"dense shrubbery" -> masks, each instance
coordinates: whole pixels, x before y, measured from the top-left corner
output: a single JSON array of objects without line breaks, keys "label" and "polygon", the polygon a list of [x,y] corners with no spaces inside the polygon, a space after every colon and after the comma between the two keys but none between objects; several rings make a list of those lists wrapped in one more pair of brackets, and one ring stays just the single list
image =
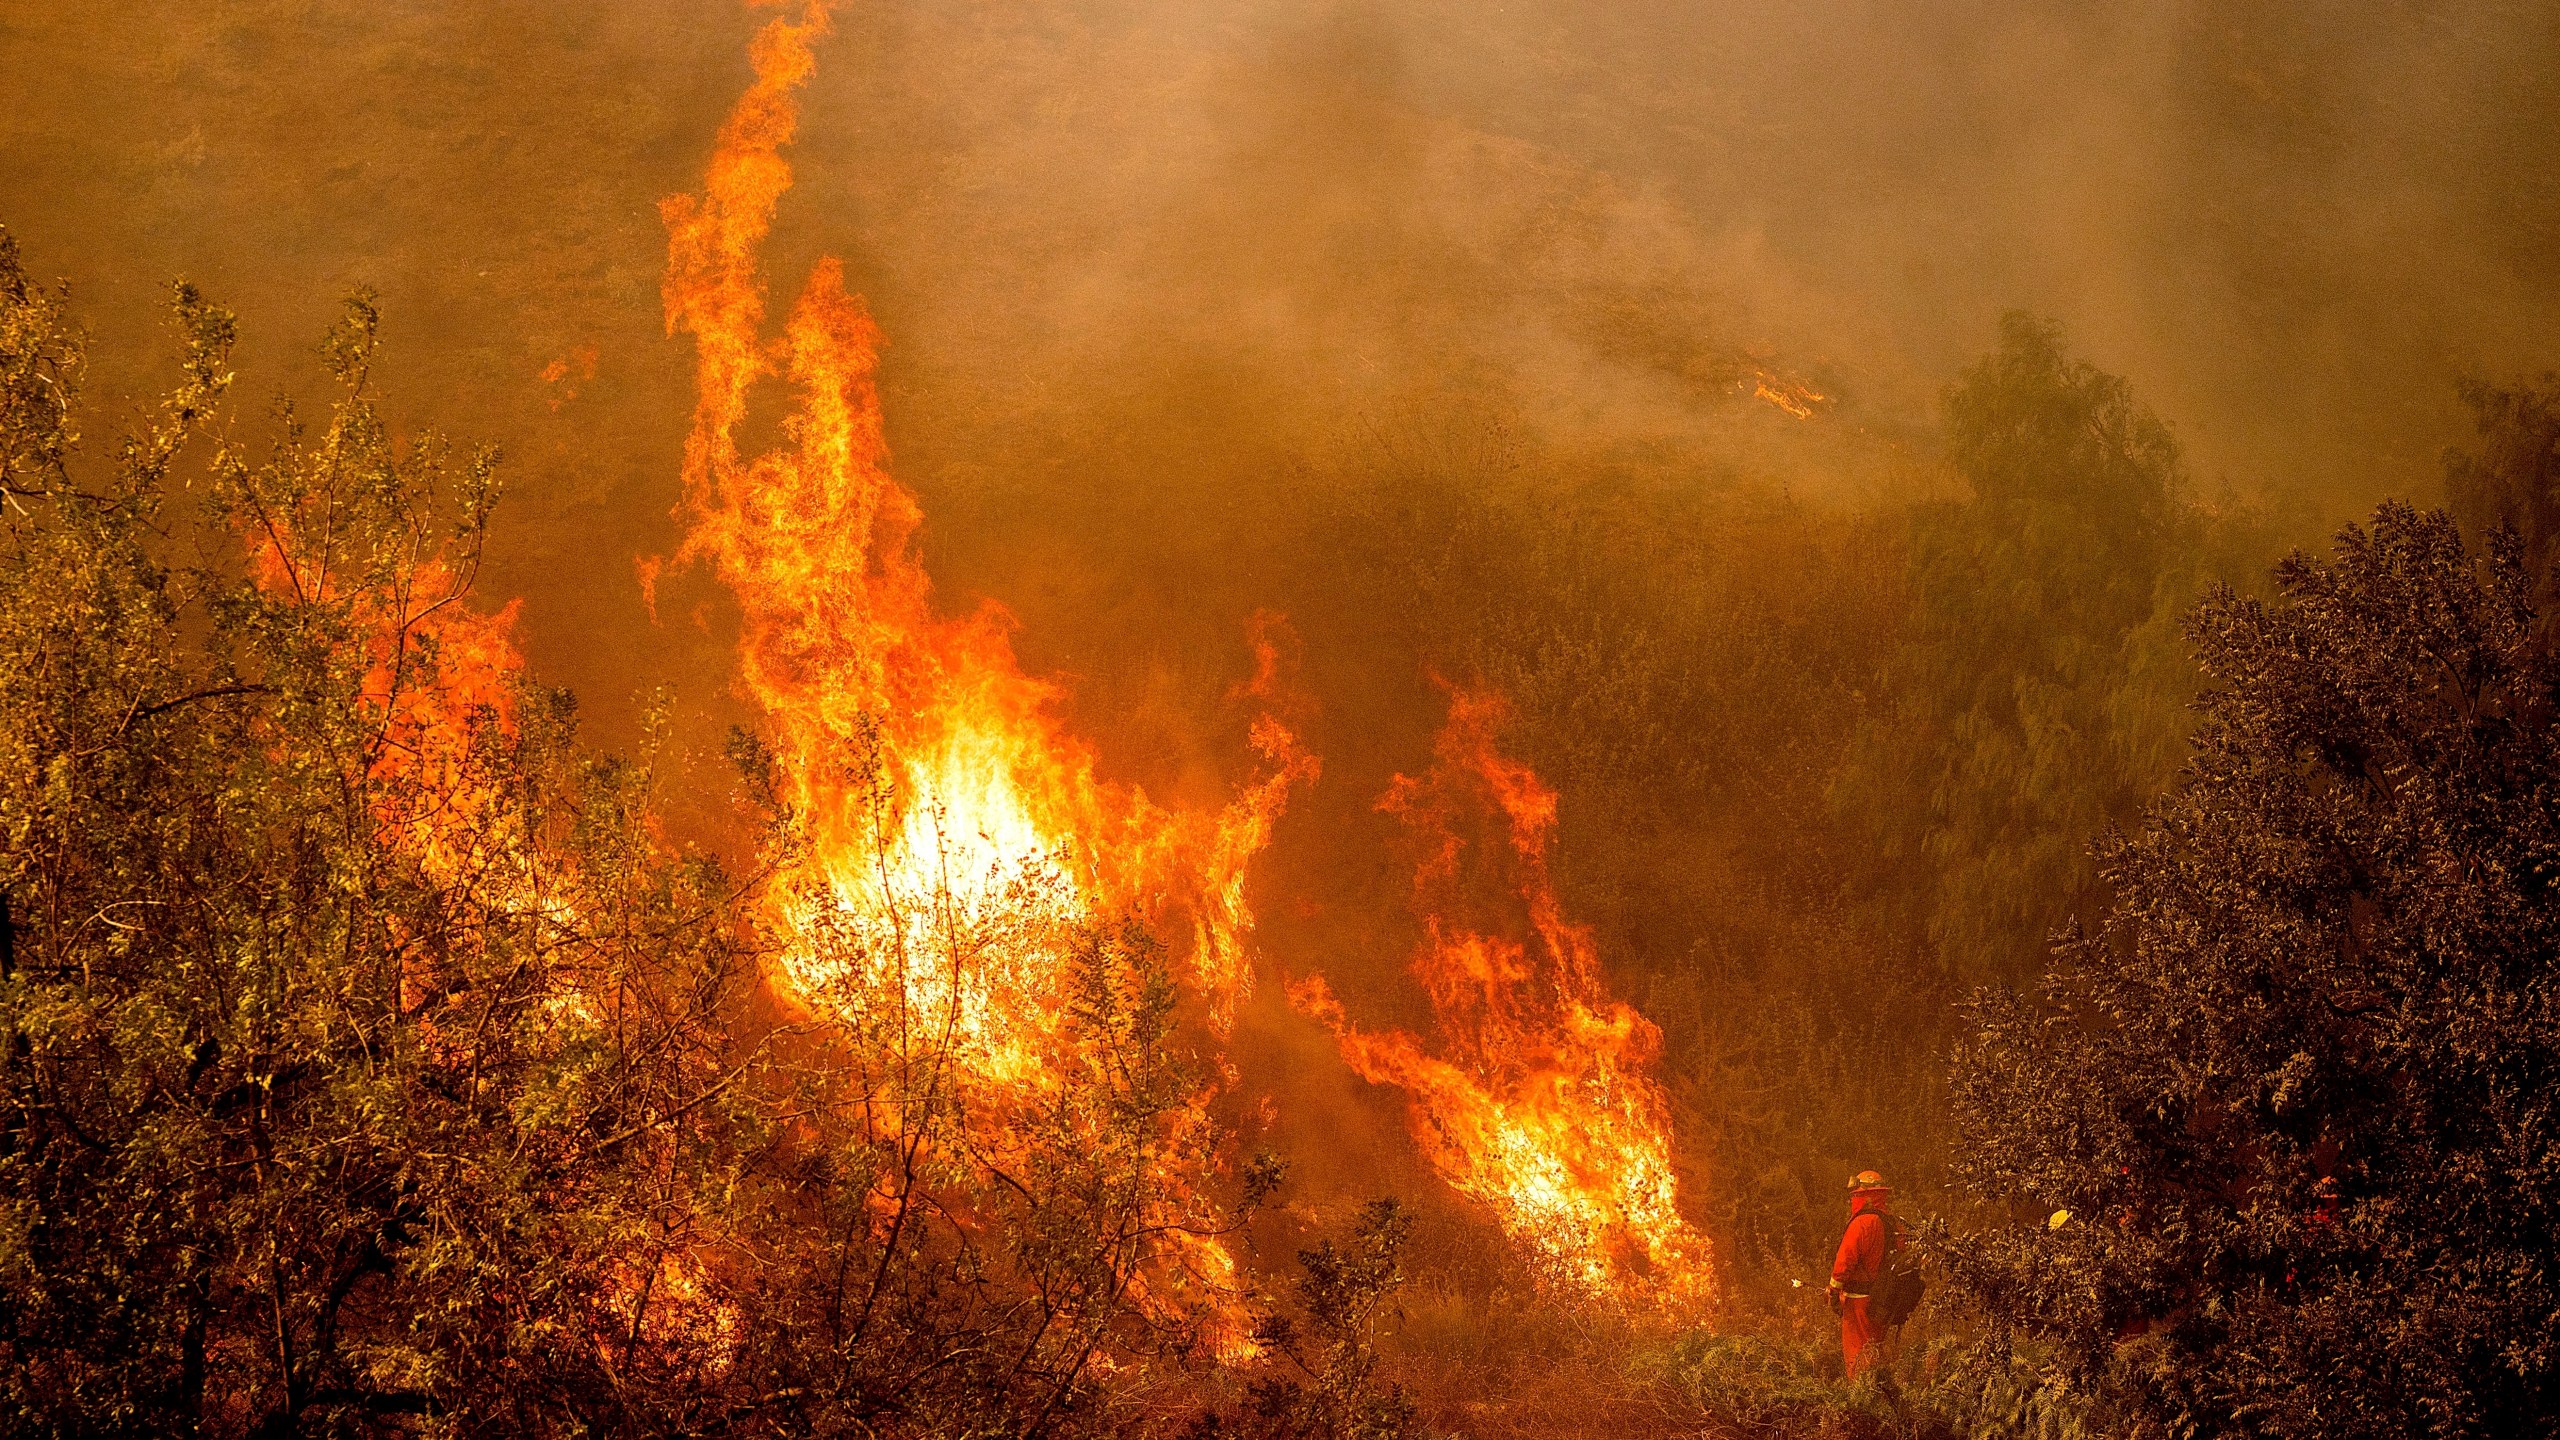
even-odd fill
[{"label": "dense shrubbery", "polygon": [[1837,1346],[1754,1335],[1699,1334],[1638,1358],[1637,1373],[1654,1379],[1688,1406],[1685,1418],[1709,1434],[1761,1440],[1810,1435],[1842,1440],[2090,1440],[2117,1432],[2114,1415],[2093,1406],[2059,1369],[2036,1363],[2016,1351],[1986,1348],[1947,1336],[1905,1350],[1888,1377],[1849,1386],[1840,1382]]},{"label": "dense shrubbery", "polygon": [[[635,1301],[671,1209],[691,1204],[728,1162],[704,1105],[732,1063],[715,1030],[739,977],[717,870],[645,839],[648,768],[580,755],[565,698],[523,686],[499,664],[505,639],[461,609],[493,494],[486,456],[458,462],[433,438],[395,449],[363,395],[373,316],[360,302],[329,346],[346,393],[316,437],[289,421],[263,461],[221,444],[194,478],[209,504],[200,521],[171,502],[182,448],[212,430],[229,377],[230,318],[180,289],[184,379],[158,416],[106,466],[83,466],[75,427],[79,350],[56,305],[0,248],[0,412],[9,502],[0,584],[0,884],[11,920],[0,991],[0,1404],[16,1433],[266,1433],[476,1412],[534,1425],[555,1408],[610,1404],[635,1375],[647,1326]],[[228,561],[184,562],[190,542]]]},{"label": "dense shrubbery", "polygon": [[1966,1287],[2002,1322],[2057,1340],[2076,1367],[2163,1431],[2318,1436],[2537,1434],[2560,1418],[2559,1291],[2549,1270],[2560,1143],[2560,907],[2560,676],[2532,606],[2534,583],[2511,531],[2475,556],[2447,517],[2393,506],[2341,537],[2334,562],[2286,561],[2274,605],[2221,594],[2195,612],[2190,631],[2213,680],[2186,780],[2138,833],[2109,841],[2103,867],[2116,901],[2103,926],[2066,942],[2042,1003],[1991,996],[1956,1087],[1961,1166],[1978,1191],[2072,1214],[2063,1224],[1991,1230],[1956,1251]]},{"label": "dense shrubbery", "polygon": [[[907,1027],[795,1021],[759,989],[758,889],[799,841],[753,741],[740,743],[742,823],[769,847],[745,876],[661,837],[651,820],[656,764],[581,749],[571,702],[517,674],[504,622],[469,601],[495,491],[495,458],[387,434],[367,394],[375,318],[360,300],[328,343],[342,393],[255,458],[230,437],[229,317],[180,290],[181,383],[103,463],[81,448],[78,336],[0,236],[0,826],[0,1424],[32,1434],[585,1433],[1409,1435],[1426,1429],[1886,1437],[2229,1431],[2275,1435],[2498,1434],[2549,1422],[2559,1303],[2545,1273],[2553,1133],[2555,675],[2547,638],[2554,407],[2542,391],[2477,391],[2484,444],[2452,472],[2462,516],[2523,531],[2475,555],[2446,518],[2389,508],[2329,565],[2288,561],[2271,604],[2221,591],[2187,622],[2211,682],[2185,783],[2092,864],[2077,847],[2168,783],[2197,683],[2174,637],[2198,586],[2246,570],[2261,527],[2186,498],[2166,432],[2114,381],[2023,320],[1948,396],[1949,459],[1970,493],[1870,514],[1616,487],[1564,508],[1472,475],[1415,478],[1340,523],[1357,602],[1403,617],[1398,642],[1510,693],[1524,750],[1567,796],[1558,876],[1669,1041],[1663,1064],[1733,1286],[1721,1332],[1672,1336],[1486,1280],[1461,1237],[1418,1260],[1414,1212],[1380,1204],[1302,1252],[1294,1289],[1227,1307],[1142,1294],[1169,1234],[1240,1226],[1279,1178],[1255,1164],[1213,1203],[1160,1189],[1165,1146],[1211,1148],[1161,946],[1141,928],[1092,924],[1075,937],[1067,1088],[996,1156],[975,1152],[939,1041]],[[1956,1224],[1932,1240],[1950,1279],[1887,1384],[1843,1385],[1816,1283],[1838,1232],[1839,1177],[1874,1164]],[[1971,979],[2023,977],[2049,923],[2085,916],[2041,999],[1989,991],[1949,1105],[1943,1063]],[[1268,1360],[1248,1377],[1206,1359],[1248,1308]],[[919,915],[914,963],[963,966],[970,940]]]},{"label": "dense shrubbery", "polygon": [[[943,1028],[790,1023],[759,990],[757,884],[657,835],[651,766],[581,750],[570,701],[520,676],[503,618],[474,610],[468,592],[495,492],[495,457],[386,434],[366,389],[376,318],[360,297],[327,345],[343,390],[315,428],[282,415],[274,450],[254,461],[227,438],[230,317],[180,289],[183,380],[160,414],[103,464],[78,444],[80,339],[0,235],[0,457],[7,494],[0,572],[0,1175],[0,1428],[15,1434],[1071,1434],[1179,1419],[1192,1404],[1161,1382],[1203,1370],[1213,1316],[1252,1296],[1176,1296],[1157,1267],[1174,1231],[1240,1221],[1279,1176],[1254,1165],[1219,1206],[1168,1206],[1166,1148],[1211,1148],[1160,948],[1143,930],[1092,922],[1073,937],[1059,1085],[988,1155],[966,1123]],[[1318,1246],[1283,1351],[1304,1361],[1303,1383],[1271,1390],[1272,1434],[1397,1433],[1407,1416],[1375,1371],[1371,1311],[1394,1275],[1391,1214],[1336,1248]],[[904,966],[974,963],[947,902],[897,928]],[[778,854],[797,842],[749,743],[740,749],[751,813]]]}]

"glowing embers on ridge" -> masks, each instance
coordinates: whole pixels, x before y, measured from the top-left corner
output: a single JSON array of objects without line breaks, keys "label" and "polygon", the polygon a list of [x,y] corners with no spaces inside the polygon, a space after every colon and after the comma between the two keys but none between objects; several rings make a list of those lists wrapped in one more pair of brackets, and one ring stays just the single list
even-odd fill
[{"label": "glowing embers on ridge", "polygon": [[1400,1032],[1356,1028],[1319,976],[1293,985],[1292,1000],[1334,1032],[1347,1063],[1365,1079],[1408,1091],[1412,1132],[1432,1165],[1453,1187],[1485,1205],[1549,1278],[1578,1291],[1658,1312],[1690,1314],[1712,1303],[1714,1288],[1709,1245],[1678,1213],[1666,1096],[1649,1072],[1660,1046],[1657,1029],[1631,1006],[1608,997],[1589,932],[1564,920],[1548,877],[1547,848],[1556,818],[1555,797],[1527,767],[1500,754],[1494,740],[1506,708],[1497,696],[1458,692],[1435,746],[1435,764],[1420,780],[1399,776],[1381,802],[1424,844],[1415,885],[1427,935],[1411,966],[1434,1006],[1437,1046]]},{"label": "glowing embers on ridge", "polygon": [[1798,420],[1808,420],[1831,398],[1799,379],[1760,368],[1752,373],[1752,397],[1776,408]]}]

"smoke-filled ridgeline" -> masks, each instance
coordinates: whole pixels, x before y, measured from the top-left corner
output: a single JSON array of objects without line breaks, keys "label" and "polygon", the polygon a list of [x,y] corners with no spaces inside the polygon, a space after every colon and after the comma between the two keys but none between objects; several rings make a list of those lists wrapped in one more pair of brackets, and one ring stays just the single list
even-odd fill
[{"label": "smoke-filled ridgeline", "polygon": [[[2361,0],[2328,13],[1963,5],[1953,11],[1831,0],[1732,25],[1664,0],[1307,7],[1264,0],[1088,0],[1031,11],[906,0],[838,12],[839,56],[813,83],[801,210],[822,216],[892,334],[901,479],[933,506],[942,593],[1003,595],[1039,673],[1069,665],[1107,687],[1124,658],[1075,639],[1104,597],[1162,580],[1168,557],[1207,552],[1270,572],[1299,558],[1229,506],[1238,485],[1287,491],[1290,456],[1333,447],[1410,401],[1479,403],[1526,435],[1608,463],[1657,463],[1705,485],[1783,479],[1804,495],[1872,495],[1878,459],[1841,430],[1924,445],[1932,398],[2012,305],[2057,317],[2176,424],[2200,475],[2311,493],[2331,518],[2387,488],[2426,487],[2463,421],[2450,382],[2541,366],[2560,322],[2551,188],[2556,38],[2543,8],[2477,0],[2423,8]],[[324,324],[336,289],[377,284],[394,327],[393,394],[444,396],[506,442],[519,479],[491,590],[527,598],[526,650],[610,728],[640,675],[713,692],[720,656],[644,619],[623,559],[674,547],[657,467],[684,429],[685,366],[660,342],[658,198],[692,182],[704,136],[736,97],[739,44],[762,16],[736,5],[470,8],[243,0],[224,6],[16,7],[0,34],[0,184],[19,234],[87,296],[101,394],[141,395],[158,349],[148,296],[172,274],[226,297],[270,354]],[[1836,399],[1809,425],[1750,399],[1754,354]],[[551,365],[593,351],[592,377],[545,383]]]}]

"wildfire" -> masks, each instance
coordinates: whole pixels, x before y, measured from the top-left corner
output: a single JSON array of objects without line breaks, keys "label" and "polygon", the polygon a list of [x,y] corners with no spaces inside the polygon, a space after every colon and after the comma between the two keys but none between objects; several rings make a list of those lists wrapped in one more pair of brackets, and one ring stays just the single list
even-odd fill
[{"label": "wildfire", "polygon": [[1756,370],[1753,374],[1753,398],[1769,404],[1798,420],[1809,420],[1829,397],[1797,379],[1765,370]]},{"label": "wildfire", "polygon": [[[702,192],[668,199],[667,323],[697,342],[697,406],[685,453],[682,562],[705,562],[737,598],[742,686],[766,714],[776,781],[801,837],[776,902],[778,991],[851,1031],[899,1037],[927,1029],[964,1096],[971,1151],[1001,1157],[1025,1142],[1011,1130],[1076,1073],[1072,974],[1078,937],[1129,916],[1157,931],[1189,926],[1188,977],[1220,1034],[1250,983],[1244,876],[1291,791],[1316,771],[1274,709],[1287,632],[1276,616],[1255,619],[1256,678],[1238,692],[1264,709],[1251,731],[1264,771],[1223,811],[1176,813],[1097,777],[1091,752],[1054,719],[1055,690],[1019,669],[1002,609],[939,613],[915,549],[921,510],[890,472],[875,379],[878,332],[834,260],[820,261],[771,339],[757,257],[792,175],[783,157],[831,4],[812,0],[796,16],[770,22],[753,45],[755,81],[726,122]],[[1667,1311],[1695,1312],[1713,1297],[1707,1244],[1678,1214],[1664,1094],[1647,1073],[1659,1036],[1640,1013],[1607,995],[1589,934],[1563,918],[1545,869],[1556,797],[1493,746],[1500,701],[1459,694],[1427,777],[1396,782],[1383,803],[1433,846],[1417,877],[1430,937],[1415,962],[1441,1021],[1439,1054],[1403,1033],[1358,1031],[1315,979],[1292,998],[1330,1024],[1355,1071],[1412,1093],[1415,1135],[1458,1190],[1483,1201],[1556,1279]],[[1232,1284],[1234,1259],[1203,1228],[1195,1175],[1168,1176],[1177,1274],[1140,1276],[1139,1291],[1171,1297]],[[750,455],[738,438],[754,391],[769,378],[794,391],[779,447]],[[1466,921],[1461,868],[1501,872],[1520,927]],[[1498,840],[1469,852],[1456,827],[1469,814],[1491,817]],[[1174,1127],[1207,1126],[1204,1095]]]},{"label": "wildfire", "polygon": [[[1435,764],[1421,780],[1399,776],[1380,803],[1426,845],[1415,883],[1427,935],[1411,966],[1435,1008],[1439,1054],[1405,1032],[1359,1030],[1319,976],[1292,986],[1292,1001],[1333,1030],[1347,1063],[1366,1080],[1408,1091],[1412,1132],[1436,1170],[1456,1189],[1484,1204],[1550,1276],[1576,1289],[1663,1313],[1692,1314],[1713,1302],[1709,1244],[1678,1214],[1666,1096],[1648,1072],[1660,1046],[1657,1029],[1632,1007],[1607,995],[1591,934],[1563,917],[1548,875],[1547,850],[1556,818],[1556,797],[1528,767],[1499,753],[1494,737],[1506,708],[1495,695],[1458,692],[1435,746]],[[1479,900],[1497,878],[1502,895],[1498,920]],[[1460,829],[1471,824],[1488,832],[1473,845]]]},{"label": "wildfire", "polygon": [[[464,602],[466,587],[442,554],[421,554],[402,566],[381,600],[368,593],[357,600],[348,618],[366,664],[358,692],[371,727],[358,762],[379,824],[441,883],[487,883],[490,868],[509,869],[517,838],[497,822],[498,800],[473,767],[473,727],[485,723],[510,736],[516,724],[517,678],[524,664],[513,635],[520,601],[488,613]],[[253,582],[265,593],[315,607],[339,600],[339,580],[330,573],[329,555],[299,539],[312,515],[262,512],[244,531]]]},{"label": "wildfire", "polygon": [[[703,194],[673,196],[662,208],[672,239],[664,292],[670,328],[696,339],[698,402],[683,469],[689,533],[679,560],[708,559],[740,603],[744,684],[772,719],[793,802],[810,831],[825,904],[870,925],[922,913],[971,927],[1032,902],[1063,922],[1100,912],[1188,910],[1200,932],[1194,970],[1217,1012],[1225,1016],[1250,979],[1237,959],[1250,920],[1239,901],[1242,872],[1292,787],[1314,771],[1285,728],[1267,717],[1254,730],[1271,772],[1222,814],[1174,814],[1094,778],[1090,753],[1052,719],[1053,688],[1021,673],[1010,652],[1008,616],[991,603],[962,618],[936,615],[913,541],[922,516],[913,496],[890,476],[874,379],[879,334],[832,258],[818,263],[775,342],[766,342],[757,252],[792,176],[781,154],[797,127],[794,92],[810,75],[831,6],[821,1],[761,32],[753,51],[756,80],[724,126]],[[965,1021],[989,1037],[985,1059],[998,1071],[1028,1063],[1015,1041],[1055,996],[1035,954],[1028,973],[985,977]],[[735,435],[756,384],[778,373],[798,391],[786,449],[745,457]],[[876,757],[885,774],[849,775],[853,755]],[[805,992],[825,978],[803,970],[792,977]]]},{"label": "wildfire", "polygon": [[[919,505],[891,475],[874,380],[879,333],[832,258],[819,262],[771,340],[757,256],[792,174],[783,156],[832,6],[813,0],[795,17],[769,22],[752,46],[755,80],[722,129],[703,191],[664,202],[671,250],[663,289],[669,327],[697,343],[697,404],[684,458],[684,561],[707,561],[738,601],[742,685],[766,714],[780,785],[804,836],[775,917],[785,936],[777,987],[811,1010],[859,1028],[891,1015],[928,1020],[971,1103],[973,1142],[1002,1150],[1007,1110],[1059,1084],[1071,1004],[1073,935],[1081,926],[1133,916],[1152,926],[1190,925],[1189,976],[1221,1031],[1249,983],[1243,876],[1291,789],[1315,772],[1284,725],[1265,715],[1252,732],[1268,771],[1223,812],[1175,813],[1095,777],[1091,752],[1054,720],[1055,689],[1021,672],[1010,649],[1010,617],[991,603],[960,617],[937,613],[915,548]],[[777,377],[795,392],[780,448],[749,456],[737,437],[757,385]],[[1212,1278],[1232,1272],[1228,1256],[1204,1241],[1191,1268]],[[1267,681],[1274,648],[1267,624],[1254,636]]]}]

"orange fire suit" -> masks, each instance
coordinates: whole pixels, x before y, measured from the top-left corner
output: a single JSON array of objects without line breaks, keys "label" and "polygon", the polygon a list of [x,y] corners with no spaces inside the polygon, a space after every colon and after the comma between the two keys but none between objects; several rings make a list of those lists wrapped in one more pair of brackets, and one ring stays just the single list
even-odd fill
[{"label": "orange fire suit", "polygon": [[1851,1216],[1834,1260],[1831,1287],[1840,1315],[1844,1363],[1851,1376],[1884,1362],[1888,1329],[1872,1314],[1871,1292],[1884,1273],[1893,1241],[1886,1218],[1889,1191],[1861,1191],[1851,1197]]}]

